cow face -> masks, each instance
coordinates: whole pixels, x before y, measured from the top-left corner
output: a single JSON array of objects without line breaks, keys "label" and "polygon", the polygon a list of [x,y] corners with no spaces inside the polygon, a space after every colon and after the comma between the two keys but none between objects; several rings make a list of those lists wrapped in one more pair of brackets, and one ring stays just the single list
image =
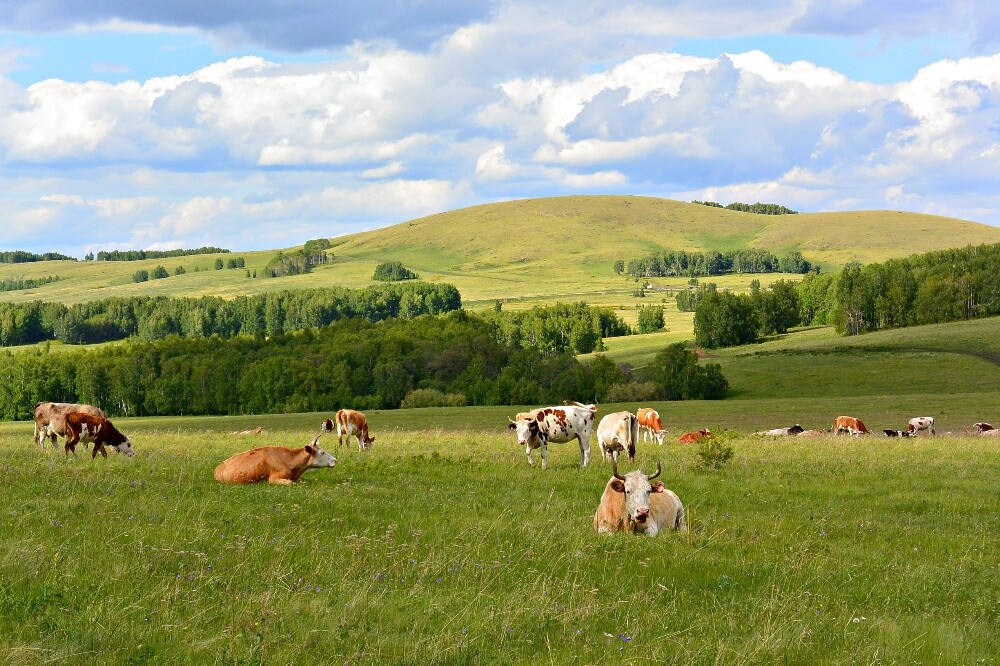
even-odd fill
[{"label": "cow face", "polygon": [[975,424],[973,424],[978,434],[982,434],[984,432],[989,431],[994,429],[994,426],[988,423],[984,422],[980,422]]},{"label": "cow face", "polygon": [[362,438],[363,446],[364,450],[370,450],[375,440],[375,436],[369,436],[366,430]]},{"label": "cow face", "polygon": [[333,432],[334,428],[334,423],[330,418],[324,420],[321,426],[321,432],[328,433]]},{"label": "cow face", "polygon": [[132,447],[130,439],[126,436],[123,441],[117,444],[111,446],[120,454],[122,454],[128,457],[133,457],[135,453]]},{"label": "cow face", "polygon": [[659,462],[656,474],[647,475],[640,470],[634,471],[624,476],[620,476],[617,471],[617,463],[614,463],[614,478],[611,482],[610,486],[613,491],[625,494],[625,508],[629,518],[629,523],[638,531],[645,531],[646,525],[650,511],[650,493],[656,493],[665,492],[662,482],[650,483],[663,471]]},{"label": "cow face", "polygon": [[312,444],[304,447],[305,452],[314,457],[309,467],[314,468],[332,467],[336,465],[337,461],[335,457],[318,446],[318,437],[313,440]]},{"label": "cow face", "polygon": [[792,435],[796,435],[804,431],[800,424],[796,424],[788,429],[788,434]]},{"label": "cow face", "polygon": [[539,422],[534,419],[523,419],[516,421],[512,421],[508,427],[516,432],[519,445],[526,446],[529,442],[534,443],[539,438],[540,432]]}]

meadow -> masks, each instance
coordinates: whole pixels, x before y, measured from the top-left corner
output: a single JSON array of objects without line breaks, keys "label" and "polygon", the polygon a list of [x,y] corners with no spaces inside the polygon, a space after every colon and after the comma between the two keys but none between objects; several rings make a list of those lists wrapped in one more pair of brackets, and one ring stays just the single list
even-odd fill
[{"label": "meadow", "polygon": [[[347,663],[364,664],[593,663],[875,663],[974,664],[995,660],[1000,588],[995,556],[1000,540],[999,443],[975,438],[764,440],[742,434],[795,419],[808,427],[827,427],[834,416],[856,409],[874,428],[924,411],[940,414],[938,428],[955,430],[1000,411],[1000,402],[974,395],[874,397],[857,402],[830,397],[657,404],[675,443],[677,432],[707,424],[736,451],[732,461],[720,469],[702,469],[694,446],[641,444],[635,465],[651,472],[662,459],[666,486],[680,494],[691,530],[650,539],[628,535],[597,536],[592,517],[611,469],[598,458],[581,470],[576,444],[551,445],[548,471],[529,466],[505,424],[513,408],[441,408],[369,413],[376,442],[371,452],[340,449],[336,468],[309,471],[298,486],[223,487],[212,479],[213,466],[234,452],[259,445],[303,446],[315,435],[325,414],[115,420],[135,441],[136,458],[73,459],[32,444],[30,423],[0,423],[0,465],[7,481],[0,493],[0,663]],[[266,429],[257,438],[230,433],[255,425]],[[331,451],[337,443],[327,434],[320,444]],[[636,405],[601,405],[603,412]]]}]

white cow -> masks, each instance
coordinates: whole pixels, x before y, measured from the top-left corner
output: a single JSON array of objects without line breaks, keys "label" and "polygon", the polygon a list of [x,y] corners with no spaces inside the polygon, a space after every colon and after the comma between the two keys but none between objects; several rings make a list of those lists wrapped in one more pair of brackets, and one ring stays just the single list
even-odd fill
[{"label": "white cow", "polygon": [[621,451],[627,451],[630,461],[634,460],[636,444],[638,440],[638,418],[627,410],[606,415],[601,420],[597,429],[597,437],[604,459],[616,462]]},{"label": "white cow", "polygon": [[792,426],[785,428],[777,428],[765,431],[761,431],[754,433],[757,436],[796,436],[805,431],[798,423]]},{"label": "white cow", "polygon": [[542,468],[546,469],[547,459],[547,446],[549,442],[562,443],[577,439],[579,443],[581,454],[581,465],[585,467],[589,464],[590,446],[590,438],[593,432],[595,407],[590,405],[576,406],[570,406],[538,408],[527,413],[527,417],[510,421],[509,429],[516,432],[519,445],[525,446],[529,464],[534,464],[531,454],[532,449],[541,448]]},{"label": "white cow", "polygon": [[910,419],[908,423],[908,431],[911,435],[915,435],[921,432],[928,432],[932,435],[935,435],[934,421],[934,417],[916,417]]},{"label": "white cow", "polygon": [[658,461],[656,474],[647,475],[639,469],[623,476],[619,474],[615,461],[612,477],[607,484],[594,517],[594,526],[597,532],[603,534],[619,532],[635,533],[655,537],[664,527],[682,531],[687,529],[684,508],[676,493],[665,488],[661,482],[650,483],[661,474],[662,468]]}]

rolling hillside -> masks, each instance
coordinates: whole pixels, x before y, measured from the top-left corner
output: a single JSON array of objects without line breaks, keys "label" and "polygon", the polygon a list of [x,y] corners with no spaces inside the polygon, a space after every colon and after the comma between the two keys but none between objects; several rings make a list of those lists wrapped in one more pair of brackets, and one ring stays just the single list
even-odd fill
[{"label": "rolling hillside", "polygon": [[[579,300],[620,307],[630,314],[636,305],[659,302],[661,298],[634,298],[632,281],[613,274],[613,262],[667,249],[718,250],[752,247],[768,249],[778,254],[797,249],[828,272],[852,260],[868,262],[941,248],[1000,241],[1000,228],[949,218],[894,211],[868,211],[770,216],[751,214],[657,198],[624,196],[576,196],[503,202],[447,212],[376,230],[333,239],[336,261],[305,275],[266,280],[247,278],[244,270],[211,270],[216,257],[244,256],[248,270],[261,269],[277,250],[226,255],[204,255],[132,262],[44,262],[0,266],[0,278],[58,276],[59,281],[27,291],[0,292],[0,301],[49,300],[68,303],[139,294],[236,296],[240,294],[335,285],[354,287],[369,285],[375,265],[381,261],[398,260],[427,280],[454,283],[468,306],[481,308],[495,299],[508,299],[510,307],[525,307],[539,303]],[[170,278],[136,284],[130,280],[133,272],[162,265],[172,274]],[[748,276],[712,278],[722,286],[746,287]],[[654,279],[655,287],[682,287],[686,279]],[[176,266],[185,266],[186,275],[173,276]],[[682,319],[672,329],[687,326]]]}]

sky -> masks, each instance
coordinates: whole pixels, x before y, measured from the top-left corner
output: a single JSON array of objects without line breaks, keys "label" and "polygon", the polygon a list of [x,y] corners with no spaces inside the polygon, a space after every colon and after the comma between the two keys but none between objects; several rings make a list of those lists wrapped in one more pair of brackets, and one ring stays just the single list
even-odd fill
[{"label": "sky", "polygon": [[473,205],[520,198],[582,194],[644,195],[677,199],[778,203],[803,212],[867,209],[903,210],[950,216],[1000,226],[1000,3],[988,0],[679,0],[607,2],[603,0],[371,0],[361,3],[320,0],[142,0],[0,0],[0,250],[54,251],[77,257],[100,250],[189,248],[212,245],[240,251],[286,247]]}]

